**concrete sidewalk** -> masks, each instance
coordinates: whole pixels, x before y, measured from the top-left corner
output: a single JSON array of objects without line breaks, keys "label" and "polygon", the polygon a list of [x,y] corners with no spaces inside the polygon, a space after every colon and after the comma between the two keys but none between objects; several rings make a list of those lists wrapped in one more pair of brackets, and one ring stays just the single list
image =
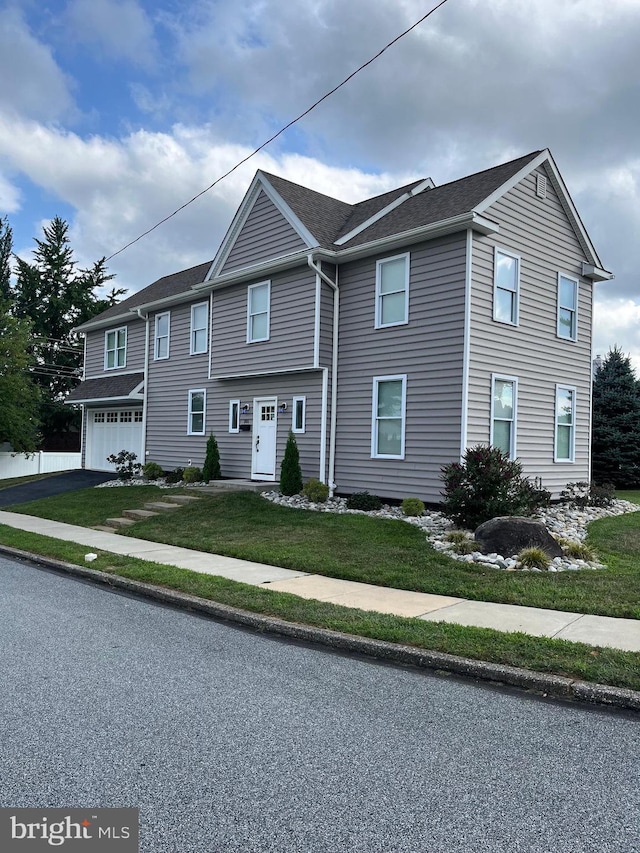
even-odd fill
[{"label": "concrete sidewalk", "polygon": [[[341,580],[168,545],[48,520],[32,516],[0,511],[0,523],[15,528],[81,544],[91,550],[109,552],[223,577],[268,589],[287,592],[303,597],[366,610],[436,622],[445,622],[568,640],[640,653],[640,621],[469,600],[373,586],[368,584]],[[91,564],[98,570],[100,564]]]}]

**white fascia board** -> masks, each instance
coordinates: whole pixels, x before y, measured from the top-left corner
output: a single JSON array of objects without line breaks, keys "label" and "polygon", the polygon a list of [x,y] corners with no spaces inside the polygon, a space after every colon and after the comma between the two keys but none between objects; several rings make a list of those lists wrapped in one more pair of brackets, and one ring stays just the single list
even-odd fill
[{"label": "white fascia board", "polygon": [[582,275],[584,278],[588,278],[595,282],[610,280],[615,278],[614,274],[596,266],[595,264],[582,263]]},{"label": "white fascia board", "polygon": [[431,178],[427,178],[414,187],[413,189],[401,195],[351,231],[339,239],[335,244],[339,246],[343,245],[384,217],[393,210],[409,199],[428,189],[433,189],[435,185]]},{"label": "white fascia board", "polygon": [[312,372],[319,373],[325,368],[313,366],[304,366],[296,368],[288,368],[273,370],[256,371],[234,374],[212,376],[212,380],[223,381],[268,376],[291,374],[308,373]]},{"label": "white fascia board", "polygon": [[272,186],[264,174],[259,171],[258,173],[263,189],[265,193],[276,207],[288,221],[306,244],[308,248],[314,248],[320,245],[318,241],[286,203]]},{"label": "white fascia board", "polygon": [[135,393],[131,391],[131,395],[105,398],[87,398],[69,401],[65,399],[64,403],[69,405],[90,404],[108,404],[124,402],[143,402],[143,398],[141,395],[131,396]]},{"label": "white fascia board", "polygon": [[136,309],[127,309],[126,313],[119,315],[114,315],[102,320],[98,319],[84,323],[81,326],[73,328],[72,331],[79,334],[86,334],[91,331],[97,330],[131,321],[132,318],[131,313],[136,311]]},{"label": "white fascia board", "polygon": [[488,207],[507,193],[529,174],[543,164],[547,167],[552,184],[572,224],[589,260],[597,267],[602,268],[601,262],[587,232],[549,149],[545,149],[528,163],[518,172],[474,208],[477,213],[484,213]]},{"label": "white fascia board", "polygon": [[[247,282],[253,279],[262,278],[271,274],[302,264],[307,265],[308,249],[304,249],[293,253],[268,260],[251,266],[239,268],[222,275],[192,286],[192,292],[197,293],[204,290],[212,290],[239,282]],[[191,292],[187,292],[187,294],[183,294],[181,301],[185,301],[185,297]]]}]

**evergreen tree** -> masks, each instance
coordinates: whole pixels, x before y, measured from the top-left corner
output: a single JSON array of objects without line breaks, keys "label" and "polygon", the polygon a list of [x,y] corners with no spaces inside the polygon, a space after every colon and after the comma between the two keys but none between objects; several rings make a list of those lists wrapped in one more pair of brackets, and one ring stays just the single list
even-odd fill
[{"label": "evergreen tree", "polygon": [[5,216],[0,222],[0,302],[10,299],[11,293],[11,285],[10,281],[11,271],[11,260],[13,249],[13,237],[11,228]]},{"label": "evergreen tree", "polygon": [[283,495],[289,496],[300,493],[303,486],[301,470],[299,459],[299,453],[295,437],[292,431],[290,430],[281,467],[280,484],[280,490]]},{"label": "evergreen tree", "polygon": [[33,358],[29,355],[29,346],[31,331],[28,321],[16,319],[9,314],[7,302],[0,300],[0,443],[8,442],[16,452],[32,452],[36,450],[39,439],[39,391],[32,379],[29,369]]},{"label": "evergreen tree", "polygon": [[205,460],[203,468],[203,480],[208,483],[211,480],[221,479],[220,455],[219,450],[215,436],[211,434],[207,442]]},{"label": "evergreen tree", "polygon": [[635,376],[629,357],[616,347],[607,354],[595,376],[593,386],[592,461],[592,478],[596,483],[611,482],[618,488],[636,488],[640,486],[640,386]]}]

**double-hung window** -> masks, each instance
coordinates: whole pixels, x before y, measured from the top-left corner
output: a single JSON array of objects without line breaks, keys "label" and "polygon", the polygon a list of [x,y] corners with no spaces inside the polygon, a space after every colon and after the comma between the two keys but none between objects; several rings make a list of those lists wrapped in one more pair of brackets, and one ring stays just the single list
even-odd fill
[{"label": "double-hung window", "polygon": [[513,325],[518,325],[519,305],[520,258],[496,247],[494,251],[494,301],[493,320]]},{"label": "double-hung window", "polygon": [[190,354],[199,354],[207,352],[208,311],[208,303],[204,302],[191,306],[191,315]]},{"label": "double-hung window", "polygon": [[155,335],[154,360],[167,359],[169,355],[170,314],[170,312],[164,312],[155,316]]},{"label": "double-hung window", "polygon": [[404,459],[405,449],[406,375],[374,377],[373,381],[372,418],[372,438],[371,457],[376,458]]},{"label": "double-hung window", "polygon": [[558,276],[557,333],[558,336],[567,340],[575,341],[577,337],[577,313],[578,291],[578,280],[561,273]]},{"label": "double-hung window", "polygon": [[205,432],[205,419],[206,391],[203,389],[189,390],[188,426],[187,433],[190,435],[203,435]]},{"label": "double-hung window", "polygon": [[105,332],[105,369],[124,368],[126,365],[127,326]]},{"label": "double-hung window", "polygon": [[410,256],[409,253],[376,261],[376,296],[375,327],[380,328],[408,323],[409,284]]},{"label": "double-hung window", "polygon": [[576,390],[573,386],[556,385],[555,416],[555,445],[554,462],[574,462],[575,456],[575,422],[576,400]]},{"label": "double-hung window", "polygon": [[516,423],[517,401],[517,379],[513,377],[508,377],[492,374],[491,415],[491,426],[490,445],[500,450],[512,460],[516,458]]},{"label": "double-hung window", "polygon": [[293,397],[292,410],[292,432],[301,434],[305,432],[306,426],[306,398],[303,396]]},{"label": "double-hung window", "polygon": [[270,330],[270,281],[248,286],[247,313],[247,343],[269,340]]}]

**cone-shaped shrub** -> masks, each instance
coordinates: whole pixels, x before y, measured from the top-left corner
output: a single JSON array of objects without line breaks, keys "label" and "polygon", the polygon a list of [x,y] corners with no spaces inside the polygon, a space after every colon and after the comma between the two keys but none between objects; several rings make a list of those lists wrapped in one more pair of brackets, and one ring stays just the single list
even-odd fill
[{"label": "cone-shaped shrub", "polygon": [[302,477],[299,459],[299,453],[294,435],[290,430],[281,467],[280,482],[280,490],[283,495],[290,496],[301,492],[303,485]]},{"label": "cone-shaped shrub", "polygon": [[215,436],[211,434],[207,442],[205,460],[202,473],[202,479],[206,482],[217,479],[221,479],[220,457],[219,450]]}]

